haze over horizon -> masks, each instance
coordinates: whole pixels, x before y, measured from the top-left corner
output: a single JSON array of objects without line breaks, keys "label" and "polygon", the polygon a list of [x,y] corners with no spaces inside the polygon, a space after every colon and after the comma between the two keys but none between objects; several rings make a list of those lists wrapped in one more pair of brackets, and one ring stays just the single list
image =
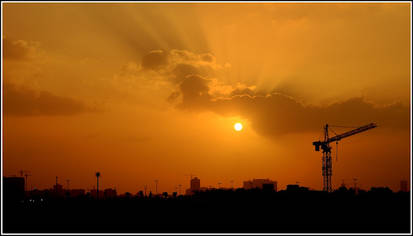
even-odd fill
[{"label": "haze over horizon", "polygon": [[[312,142],[321,139],[324,124],[358,127],[373,122],[378,123],[378,128],[340,140],[336,162],[336,147],[333,143],[333,187],[337,188],[344,181],[349,186],[353,186],[353,178],[358,178],[358,187],[387,186],[398,192],[401,180],[410,180],[410,101],[411,95],[410,52],[410,5],[405,3],[120,3],[4,3],[3,8],[3,176],[18,175],[20,170],[30,170],[29,184],[39,189],[51,188],[57,175],[65,187],[68,178],[71,188],[94,188],[96,170],[101,172],[101,188],[115,188],[121,193],[128,191],[134,194],[146,186],[154,192],[154,179],[159,179],[158,192],[173,192],[178,184],[188,188],[190,174],[201,178],[201,186],[230,187],[232,179],[235,187],[241,187],[243,181],[255,178],[269,178],[278,182],[278,189],[297,182],[314,189],[322,189],[321,152],[315,152]],[[242,124],[242,130],[236,132],[233,125],[238,122]],[[333,128],[337,134],[352,128]]]}]

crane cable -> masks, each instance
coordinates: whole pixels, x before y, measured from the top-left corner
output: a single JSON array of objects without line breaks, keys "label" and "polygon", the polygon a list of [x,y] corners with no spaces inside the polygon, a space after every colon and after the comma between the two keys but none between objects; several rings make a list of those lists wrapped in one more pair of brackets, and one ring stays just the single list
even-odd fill
[{"label": "crane cable", "polygon": [[349,126],[335,125],[328,125],[331,127],[347,128],[359,128],[354,126]]}]

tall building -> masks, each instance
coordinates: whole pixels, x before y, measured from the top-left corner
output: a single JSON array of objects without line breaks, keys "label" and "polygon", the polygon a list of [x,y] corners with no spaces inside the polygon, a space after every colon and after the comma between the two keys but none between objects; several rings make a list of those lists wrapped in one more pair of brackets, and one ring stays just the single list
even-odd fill
[{"label": "tall building", "polygon": [[400,191],[403,192],[408,192],[408,182],[405,180],[401,180],[400,183]]},{"label": "tall building", "polygon": [[269,179],[254,179],[251,181],[244,181],[243,184],[243,188],[247,190],[250,189],[254,189],[258,188],[259,189],[263,189],[264,185],[267,186],[271,185],[271,183],[274,187],[274,190],[277,191],[277,181],[273,181]]},{"label": "tall building", "polygon": [[200,183],[200,179],[196,177],[195,177],[190,180],[190,188],[186,190],[186,195],[190,195],[195,194],[193,193],[201,190]]},{"label": "tall building", "polygon": [[196,177],[195,177],[191,179],[190,185],[190,189],[193,191],[199,191],[200,189],[200,179]]}]

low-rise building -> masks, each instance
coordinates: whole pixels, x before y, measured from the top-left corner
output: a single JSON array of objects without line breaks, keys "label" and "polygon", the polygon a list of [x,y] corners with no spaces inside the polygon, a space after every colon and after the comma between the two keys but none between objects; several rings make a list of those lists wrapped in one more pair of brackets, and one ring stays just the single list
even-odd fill
[{"label": "low-rise building", "polygon": [[277,181],[273,181],[267,178],[268,179],[255,179],[243,182],[243,187],[245,190],[252,189],[256,189],[256,188],[260,189],[264,189],[264,186],[269,189],[272,184],[274,191],[277,191]]},{"label": "low-rise building", "polygon": [[113,189],[109,188],[104,190],[104,195],[105,199],[115,198],[117,195],[116,189]]}]

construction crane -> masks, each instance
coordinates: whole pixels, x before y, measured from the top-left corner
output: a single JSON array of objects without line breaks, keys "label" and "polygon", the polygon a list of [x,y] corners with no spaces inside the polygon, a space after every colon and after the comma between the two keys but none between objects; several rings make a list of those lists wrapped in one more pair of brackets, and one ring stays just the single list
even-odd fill
[{"label": "construction crane", "polygon": [[312,143],[315,147],[315,151],[320,151],[320,146],[323,152],[322,161],[322,165],[323,187],[323,191],[331,192],[332,190],[331,178],[332,174],[331,148],[330,145],[331,142],[337,142],[344,138],[366,131],[373,128],[378,127],[374,122],[369,124],[338,135],[329,138],[328,128],[329,130],[329,126],[327,123],[324,127],[324,141],[316,141]]}]

